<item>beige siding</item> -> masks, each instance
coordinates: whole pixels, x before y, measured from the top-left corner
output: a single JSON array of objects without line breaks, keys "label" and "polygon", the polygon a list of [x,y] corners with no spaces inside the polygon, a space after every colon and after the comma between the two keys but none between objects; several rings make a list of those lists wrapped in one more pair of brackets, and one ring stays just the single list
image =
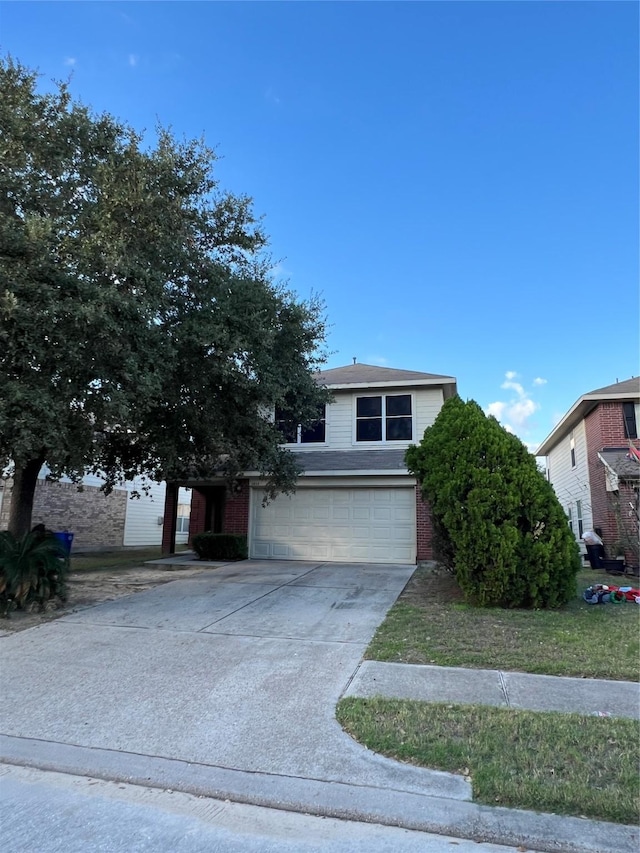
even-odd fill
[{"label": "beige siding", "polygon": [[576,465],[572,468],[571,457],[570,432],[566,434],[554,447],[547,457],[547,467],[550,473],[550,481],[559,500],[566,513],[571,507],[574,523],[574,532],[578,541],[578,529],[576,513],[577,501],[581,501],[583,526],[584,531],[592,528],[593,523],[590,499],[590,491],[588,467],[586,448],[586,433],[583,421],[573,431],[575,446]]},{"label": "beige siding", "polygon": [[416,393],[416,431],[413,443],[417,443],[422,439],[425,429],[433,424],[442,407],[444,401],[442,389],[419,389]]},{"label": "beige siding", "polygon": [[[395,388],[352,391],[334,391],[334,401],[327,409],[326,444],[297,444],[296,450],[312,452],[321,452],[325,450],[353,450],[355,446],[361,448],[382,446],[403,448],[412,443],[419,442],[428,426],[432,425],[443,404],[443,394],[441,388]],[[411,442],[370,443],[355,443],[355,400],[357,396],[384,394],[407,394],[412,393],[414,434]]]},{"label": "beige siding", "polygon": [[[142,494],[140,499],[128,499],[125,522],[124,541],[124,546],[146,546],[161,545],[163,528],[162,524],[166,487],[166,483],[153,484],[151,492],[147,495]],[[191,491],[180,487],[178,500],[179,504],[191,504]],[[176,533],[176,544],[183,544],[187,542],[188,533]],[[128,491],[133,491],[135,487],[134,483],[127,483]]]},{"label": "beige siding", "polygon": [[[132,547],[137,546],[160,546],[162,539],[162,519],[164,512],[164,504],[166,487],[165,483],[152,483],[151,489],[148,495],[141,491],[141,481],[129,481],[113,489],[116,497],[126,492],[124,524],[120,523],[116,541],[113,534],[108,541],[100,541],[99,529],[92,541],[85,543],[80,536],[77,544],[116,544]],[[78,492],[73,488],[74,501],[73,508],[68,509],[66,526],[70,530],[83,527],[87,513],[83,508],[84,504],[88,504],[88,497],[83,502],[83,495],[88,493]],[[104,483],[103,479],[93,474],[86,474],[82,479],[83,486],[98,490]],[[191,505],[191,491],[181,487],[179,494],[179,504]],[[177,533],[176,544],[185,544],[188,539],[188,533]],[[136,490],[140,491],[141,495],[139,499],[131,499],[130,494]],[[44,479],[49,470],[44,466],[39,475],[39,479]],[[60,480],[63,485],[71,484],[68,478],[64,477]],[[95,525],[99,528],[99,518]]]}]

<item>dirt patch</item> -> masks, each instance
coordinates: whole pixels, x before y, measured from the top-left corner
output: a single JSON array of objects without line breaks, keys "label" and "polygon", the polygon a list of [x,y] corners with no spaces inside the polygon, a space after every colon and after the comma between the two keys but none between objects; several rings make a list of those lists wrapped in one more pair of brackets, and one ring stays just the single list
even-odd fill
[{"label": "dirt patch", "polygon": [[19,610],[13,611],[8,618],[0,619],[0,635],[25,630],[98,604],[141,592],[172,581],[196,576],[207,571],[212,571],[211,566],[202,566],[197,564],[193,566],[179,567],[140,566],[113,570],[85,570],[70,573],[67,580],[68,593],[66,601],[52,600],[48,602],[44,611],[27,612]]}]

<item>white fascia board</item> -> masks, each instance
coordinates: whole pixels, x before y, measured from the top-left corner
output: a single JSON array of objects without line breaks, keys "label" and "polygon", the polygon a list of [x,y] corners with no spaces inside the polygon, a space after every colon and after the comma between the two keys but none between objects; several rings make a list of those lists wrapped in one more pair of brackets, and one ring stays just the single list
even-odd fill
[{"label": "white fascia board", "polygon": [[323,386],[330,390],[358,390],[381,389],[390,389],[402,387],[416,387],[433,386],[435,387],[456,384],[456,377],[442,377],[437,379],[415,380],[390,381],[334,384],[328,384]]},{"label": "white fascia board", "polygon": [[599,452],[598,457],[605,467],[605,489],[607,492],[616,491],[619,489],[619,476],[615,470],[611,467]]},{"label": "white fascia board", "polygon": [[299,479],[306,479],[316,477],[341,477],[362,476],[369,477],[373,476],[382,477],[396,477],[409,476],[408,471],[404,469],[380,470],[382,469],[361,469],[359,470],[349,469],[347,470],[316,470],[307,472],[303,472],[299,475]]},{"label": "white fascia board", "polygon": [[640,400],[640,395],[618,392],[606,394],[588,394],[580,397],[549,434],[535,452],[534,456],[546,456],[557,442],[563,438],[567,431],[576,426],[598,403],[605,402]]},{"label": "white fascia board", "polygon": [[534,456],[547,456],[553,448],[564,436],[564,435],[578,424],[594,406],[596,402],[603,398],[592,398],[594,405],[590,405],[588,398],[582,396],[563,417],[535,451]]},{"label": "white fascia board", "polygon": [[[400,487],[413,488],[417,485],[415,477],[393,475],[389,477],[379,477],[380,472],[376,472],[375,475],[362,475],[357,472],[349,472],[349,475],[336,475],[336,472],[331,472],[331,476],[315,476],[300,478],[297,486],[302,487],[332,488],[379,487],[387,488]],[[257,478],[250,480],[250,488],[265,488],[266,480]]]}]

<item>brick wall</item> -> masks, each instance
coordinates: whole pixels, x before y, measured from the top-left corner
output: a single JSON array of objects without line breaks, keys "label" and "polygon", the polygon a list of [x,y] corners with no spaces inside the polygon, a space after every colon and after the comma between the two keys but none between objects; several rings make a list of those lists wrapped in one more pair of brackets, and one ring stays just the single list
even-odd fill
[{"label": "brick wall", "polygon": [[433,560],[432,541],[432,528],[430,508],[428,504],[422,498],[420,487],[416,485],[416,520],[417,542],[417,560]]},{"label": "brick wall", "polygon": [[189,530],[189,542],[191,543],[193,536],[205,531],[206,495],[195,487],[192,492],[191,512]]},{"label": "brick wall", "polygon": [[248,535],[249,529],[249,498],[250,492],[248,480],[244,480],[237,483],[237,490],[235,494],[231,494],[230,490],[227,490],[224,511],[223,532],[227,533]]},{"label": "brick wall", "polygon": [[[602,531],[602,537],[609,554],[612,545],[619,539],[618,524],[618,514],[615,507],[616,500],[606,489],[605,467],[598,457],[598,452],[607,447],[628,447],[628,440],[625,433],[622,402],[605,402],[598,405],[585,419],[591,500],[594,527],[599,527]],[[625,491],[629,491],[628,499],[632,499],[633,495],[625,485],[621,484],[620,497]],[[640,446],[640,439],[632,441],[636,446]]]},{"label": "brick wall", "polygon": [[[126,509],[128,494],[125,490],[114,490],[108,497],[97,487],[85,486],[80,493],[76,484],[51,482],[44,480],[38,480],[35,491],[32,520],[32,525],[43,523],[50,530],[67,530],[74,534],[73,547],[123,546]],[[6,529],[8,525],[11,494],[11,480],[5,482],[0,519],[0,529]]]}]

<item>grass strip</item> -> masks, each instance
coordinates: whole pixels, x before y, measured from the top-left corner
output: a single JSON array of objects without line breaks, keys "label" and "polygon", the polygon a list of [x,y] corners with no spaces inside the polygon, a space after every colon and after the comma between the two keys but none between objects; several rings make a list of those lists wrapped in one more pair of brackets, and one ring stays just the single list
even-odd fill
[{"label": "grass strip", "polygon": [[384,661],[511,670],[542,674],[638,681],[640,669],[640,607],[634,603],[589,605],[581,599],[582,591],[592,584],[638,585],[638,580],[615,578],[588,570],[578,576],[578,595],[566,607],[555,610],[506,610],[495,608],[477,608],[465,604],[453,577],[447,573],[419,568],[377,631],[366,653],[366,658]]},{"label": "grass strip", "polygon": [[342,699],[337,708],[337,719],[350,735],[373,751],[413,764],[464,775],[471,778],[474,801],[486,804],[571,815],[627,824],[637,824],[640,809],[638,767],[640,760],[640,722],[628,719],[602,718],[571,714],[523,711],[482,706],[472,706],[374,698],[349,698]]},{"label": "grass strip", "polygon": [[[160,547],[147,548],[125,549],[109,552],[91,552],[76,554],[71,553],[70,566],[70,571],[93,571],[123,569],[140,566],[150,560],[159,559],[163,556]],[[186,546],[177,546],[176,551],[186,550]]]}]

